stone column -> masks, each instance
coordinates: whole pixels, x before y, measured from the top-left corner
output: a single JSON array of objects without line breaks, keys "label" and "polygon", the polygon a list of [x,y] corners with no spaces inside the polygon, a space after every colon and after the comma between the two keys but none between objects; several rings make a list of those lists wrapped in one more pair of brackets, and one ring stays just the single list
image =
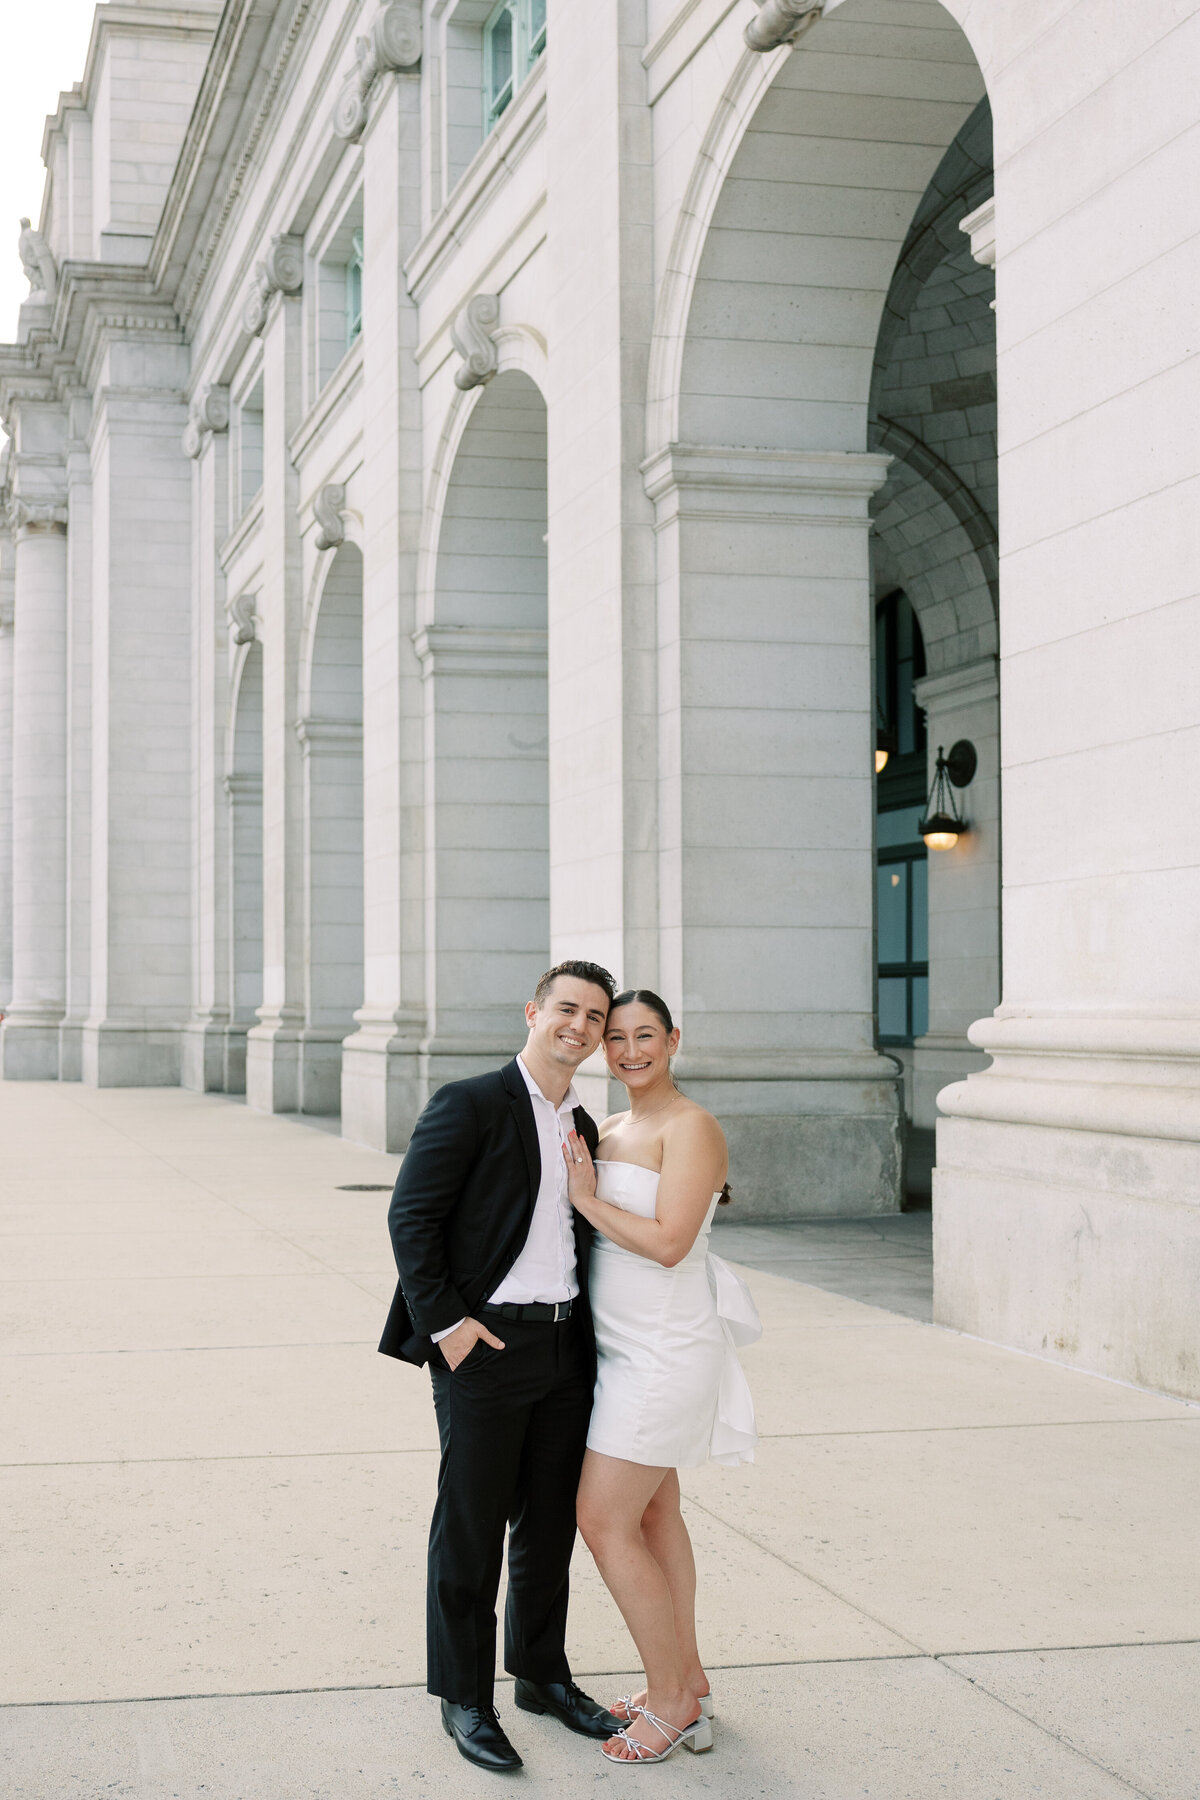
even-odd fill
[{"label": "stone column", "polygon": [[[638,470],[645,453],[645,403],[654,288],[653,153],[645,67],[646,9],[641,0],[618,0],[589,14],[588,29],[560,32],[547,56],[547,220],[554,275],[547,295],[550,378],[548,393],[548,667],[549,697],[551,957],[587,957],[606,965],[616,977],[654,986],[658,980],[653,515]],[[580,1089],[586,1105],[609,1111],[604,1064],[596,1057],[583,1073]]]},{"label": "stone column", "polygon": [[[13,539],[7,523],[6,499],[0,492],[0,1015],[4,1015],[10,1005],[12,977],[12,735],[14,637],[13,632]],[[0,464],[0,484],[5,476]]]},{"label": "stone column", "polygon": [[92,795],[91,788],[92,624],[91,611],[92,563],[92,499],[90,455],[87,444],[91,415],[90,396],[78,389],[70,399],[66,466],[70,528],[68,535],[66,881],[66,1005],[60,1028],[60,1079],[78,1081],[82,1075],[82,1030],[90,1010],[91,909],[92,903],[91,864]]},{"label": "stone column", "polygon": [[181,448],[188,352],[165,332],[110,341],[104,354],[95,393],[91,443],[93,477],[92,696],[92,889],[91,1010],[83,1030],[83,1081],[92,1086],[175,1085],[180,1078],[180,1044],[190,998],[191,896],[190,465]]},{"label": "stone column", "polygon": [[265,1112],[292,1112],[301,1110],[305,972],[302,753],[295,726],[299,711],[298,679],[303,599],[297,474],[287,445],[301,413],[302,306],[297,294],[279,291],[266,302],[263,368],[263,582],[258,599],[263,650],[263,1003],[246,1042],[246,1089],[248,1104]]},{"label": "stone column", "polygon": [[192,402],[182,445],[192,461],[191,654],[192,679],[192,862],[194,873],[191,1013],[182,1041],[181,1085],[197,1091],[244,1092],[244,1027],[231,1021],[230,804],[226,789],[230,646],[223,572],[217,551],[229,531],[228,394],[225,388],[206,383]]},{"label": "stone column", "polygon": [[954,790],[957,803],[970,828],[952,850],[928,853],[929,1015],[927,1032],[916,1040],[913,1053],[913,1124],[931,1129],[936,1123],[936,1095],[942,1087],[986,1066],[986,1057],[968,1041],[969,1026],[996,1006],[1000,993],[1000,873],[999,688],[996,658],[988,658],[922,679],[913,690],[926,716],[929,765],[927,783],[932,781],[939,744],[948,751],[960,738],[974,743],[978,759],[976,777],[965,790]]},{"label": "stone column", "polygon": [[868,499],[885,478],[887,456],[674,446],[646,465],[647,489],[657,506],[658,566],[660,970],[665,997],[678,1014],[683,1036],[676,1070],[687,1092],[716,1113],[726,1130],[740,1203],[748,1216],[882,1213],[901,1204],[898,1066],[875,1047],[873,927],[873,741]]},{"label": "stone column", "polygon": [[66,978],[67,515],[60,487],[60,498],[16,498],[15,523],[12,792],[12,996],[0,1034],[0,1071],[5,1079],[56,1079],[59,1071],[58,1027],[64,1011]]},{"label": "stone column", "polygon": [[341,1105],[343,1135],[381,1150],[403,1149],[420,1107],[418,1048],[425,1028],[422,898],[422,702],[419,665],[414,647],[416,566],[422,506],[421,417],[416,375],[417,315],[406,289],[402,265],[420,231],[420,79],[400,71],[377,82],[362,139],[364,194],[363,344],[363,514],[363,799],[368,828],[364,846],[364,1003],[355,1016],[358,1029],[342,1043]]},{"label": "stone column", "polygon": [[[521,1010],[513,995],[529,995],[544,964],[547,929],[545,892],[529,894],[527,862],[544,859],[547,773],[544,751],[546,692],[546,634],[539,629],[448,625],[424,628],[417,639],[425,679],[427,864],[426,990],[430,1000],[430,1032],[422,1046],[422,1082],[426,1094],[448,1081],[480,1073],[511,1057],[524,1038]],[[526,754],[513,754],[516,744],[528,746]]]}]

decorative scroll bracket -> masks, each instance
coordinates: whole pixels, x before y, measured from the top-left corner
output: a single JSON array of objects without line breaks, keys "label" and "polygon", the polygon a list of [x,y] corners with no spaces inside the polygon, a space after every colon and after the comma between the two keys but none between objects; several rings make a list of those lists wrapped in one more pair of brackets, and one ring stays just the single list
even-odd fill
[{"label": "decorative scroll bracket", "polygon": [[242,323],[244,330],[252,336],[260,335],[264,327],[271,298],[276,291],[294,295],[301,289],[303,275],[302,241],[297,237],[286,234],[276,234],[271,239],[266,256],[256,264],[251,288],[243,308]]},{"label": "decorative scroll bracket", "polygon": [[314,513],[318,528],[315,540],[316,548],[321,552],[341,546],[345,538],[345,528],[342,512],[346,498],[346,487],[339,483],[329,483],[320,489],[314,502]]},{"label": "decorative scroll bracket", "polygon": [[355,45],[356,67],[347,75],[332,115],[333,130],[338,137],[350,142],[358,140],[366,125],[370,92],[377,78],[386,71],[411,68],[419,62],[422,50],[422,21],[420,0],[388,0],[375,15],[367,35],[357,38]]},{"label": "decorative scroll bracket", "polygon": [[499,355],[493,333],[499,322],[500,310],[499,296],[489,294],[478,294],[473,296],[455,318],[451,327],[451,339],[455,349],[463,359],[462,367],[455,373],[455,384],[461,391],[468,391],[487,382],[498,371]]},{"label": "decorative scroll bracket", "polygon": [[192,458],[198,457],[203,447],[205,437],[215,433],[223,433],[228,429],[230,418],[229,393],[226,387],[208,383],[192,402],[188,423],[183,434],[182,444],[185,454]]},{"label": "decorative scroll bracket", "polygon": [[794,43],[821,17],[826,0],[759,0],[761,8],[759,15],[746,26],[743,39],[750,50],[761,53],[769,52],[784,44]]},{"label": "decorative scroll bracket", "polygon": [[243,645],[255,641],[257,636],[257,619],[254,596],[249,594],[240,594],[227,603],[230,633],[234,645]]}]

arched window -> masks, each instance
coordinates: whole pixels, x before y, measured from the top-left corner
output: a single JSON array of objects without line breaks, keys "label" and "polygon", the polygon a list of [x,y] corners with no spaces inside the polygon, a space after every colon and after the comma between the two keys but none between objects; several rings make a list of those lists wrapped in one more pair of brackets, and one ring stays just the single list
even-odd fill
[{"label": "arched window", "polygon": [[928,937],[927,852],[917,830],[926,797],[926,737],[924,717],[913,696],[913,684],[926,672],[921,626],[904,591],[895,590],[878,603],[876,610],[876,702],[878,731],[889,752],[887,763],[877,777],[876,862],[877,1033],[881,1044],[909,1045],[928,1027]]}]

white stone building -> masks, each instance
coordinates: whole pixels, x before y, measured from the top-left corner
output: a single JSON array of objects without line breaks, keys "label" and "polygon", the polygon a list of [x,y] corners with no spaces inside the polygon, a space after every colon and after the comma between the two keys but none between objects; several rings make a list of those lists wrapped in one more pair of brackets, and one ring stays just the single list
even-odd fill
[{"label": "white stone building", "polygon": [[[334,1115],[355,1140],[397,1150],[431,1087],[508,1055],[530,981],[552,957],[583,954],[667,995],[683,1027],[680,1079],[726,1123],[745,1212],[866,1214],[901,1203],[905,1134],[936,1125],[935,1224],[938,1317],[973,1332],[1178,1393],[1200,1394],[1195,1305],[1200,1269],[1200,548],[1195,390],[1199,0],[629,0],[585,7],[576,0],[115,0],[99,7],[85,71],[46,126],[44,210],[21,244],[32,287],[16,345],[0,348],[5,536],[0,542],[0,1060],[4,1077],[244,1091],[255,1108]],[[951,849],[927,851],[919,833],[940,747],[974,746],[974,779],[948,793],[968,824]]]}]

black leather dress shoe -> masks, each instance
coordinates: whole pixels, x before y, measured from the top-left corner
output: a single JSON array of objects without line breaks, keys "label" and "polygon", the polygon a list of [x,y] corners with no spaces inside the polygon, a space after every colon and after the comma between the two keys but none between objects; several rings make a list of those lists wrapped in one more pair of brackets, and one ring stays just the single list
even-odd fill
[{"label": "black leather dress shoe", "polygon": [[574,1682],[546,1684],[538,1684],[518,1677],[515,1684],[515,1703],[518,1708],[536,1714],[549,1713],[575,1732],[592,1738],[605,1739],[612,1737],[623,1728],[623,1723],[584,1693]]},{"label": "black leather dress shoe", "polygon": [[510,1743],[499,1722],[494,1706],[459,1705],[442,1698],[441,1707],[443,1727],[465,1759],[482,1768],[500,1772],[512,1771],[523,1767],[523,1760]]}]

